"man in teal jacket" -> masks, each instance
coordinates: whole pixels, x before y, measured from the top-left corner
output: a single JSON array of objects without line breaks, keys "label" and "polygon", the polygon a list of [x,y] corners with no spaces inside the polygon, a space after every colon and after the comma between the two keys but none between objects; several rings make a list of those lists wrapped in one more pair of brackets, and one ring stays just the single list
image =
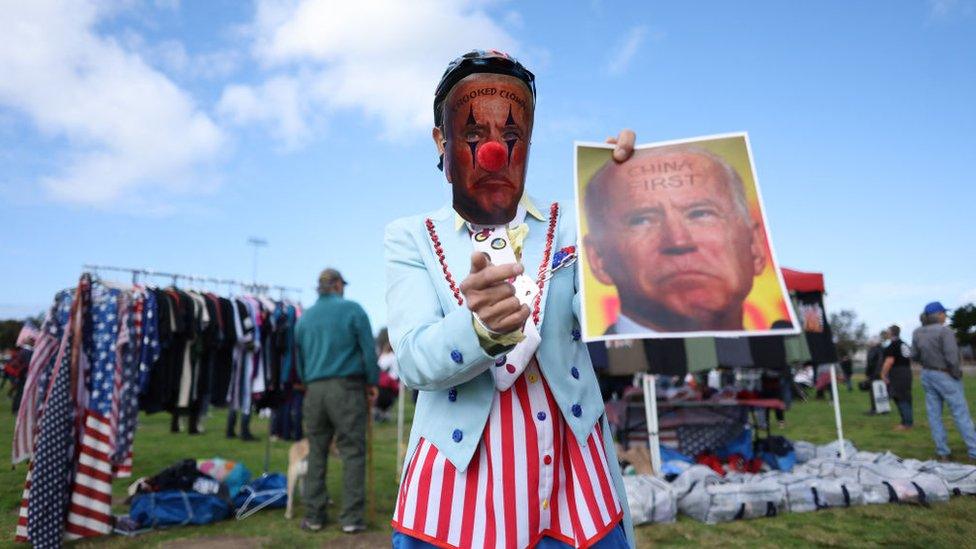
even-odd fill
[{"label": "man in teal jacket", "polygon": [[333,437],[337,436],[337,445],[343,464],[343,505],[339,520],[345,533],[355,533],[365,529],[364,510],[365,499],[366,429],[369,400],[375,399],[378,374],[376,350],[368,317],[360,305],[343,297],[346,282],[338,271],[326,268],[320,275],[318,288],[319,300],[300,317],[295,330],[299,376],[306,389],[303,410],[306,434],[309,441],[308,467],[305,488],[306,516],[302,523],[303,530],[320,531],[326,519],[325,509],[327,500],[325,481],[328,453]]}]

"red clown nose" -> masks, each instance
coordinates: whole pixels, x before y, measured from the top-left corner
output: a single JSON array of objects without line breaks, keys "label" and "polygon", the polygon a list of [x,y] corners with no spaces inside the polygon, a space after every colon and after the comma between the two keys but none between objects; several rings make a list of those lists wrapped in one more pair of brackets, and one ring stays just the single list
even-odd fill
[{"label": "red clown nose", "polygon": [[476,156],[478,165],[487,171],[494,172],[500,170],[504,165],[506,160],[507,154],[506,148],[501,144],[495,141],[490,141],[479,148]]}]

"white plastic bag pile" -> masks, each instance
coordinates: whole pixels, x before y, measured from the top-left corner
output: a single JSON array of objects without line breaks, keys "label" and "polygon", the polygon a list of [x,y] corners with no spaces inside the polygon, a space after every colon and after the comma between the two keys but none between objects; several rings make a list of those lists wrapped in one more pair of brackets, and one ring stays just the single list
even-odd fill
[{"label": "white plastic bag pile", "polygon": [[677,499],[671,485],[667,482],[652,475],[630,475],[623,478],[628,501],[632,518],[635,524],[658,523],[665,523],[674,522],[677,517]]},{"label": "white plastic bag pile", "polygon": [[864,502],[868,504],[893,503],[918,503],[923,504],[948,501],[950,494],[950,488],[947,481],[939,475],[924,471],[920,467],[928,462],[919,462],[915,460],[902,460],[889,452],[879,454],[868,452],[857,452],[845,461],[835,458],[815,458],[795,467],[795,472],[824,478],[843,479],[860,485],[864,493]]},{"label": "white plastic bag pile", "polygon": [[674,521],[677,510],[699,521],[711,524],[742,519],[772,516],[785,512],[809,512],[827,508],[846,507],[868,504],[899,503],[929,504],[948,501],[951,495],[976,495],[976,466],[932,461],[903,460],[891,453],[858,452],[850,441],[843,441],[846,459],[841,460],[838,442],[818,446],[802,441],[794,443],[798,465],[790,472],[772,471],[759,474],[731,473],[723,477],[703,465],[691,465],[669,484],[651,476],[625,477],[625,486],[635,524]]}]

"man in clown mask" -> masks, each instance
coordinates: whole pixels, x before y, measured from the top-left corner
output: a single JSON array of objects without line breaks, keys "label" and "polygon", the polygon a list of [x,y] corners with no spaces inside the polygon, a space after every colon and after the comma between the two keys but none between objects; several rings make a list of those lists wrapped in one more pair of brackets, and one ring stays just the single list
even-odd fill
[{"label": "man in clown mask", "polygon": [[[387,226],[385,241],[388,284],[389,332],[405,384],[420,391],[393,520],[395,547],[629,547],[634,541],[621,477],[597,382],[585,345],[580,338],[574,214],[560,202],[539,203],[523,192],[534,117],[535,83],[533,74],[507,54],[475,50],[451,62],[435,91],[433,136],[453,198],[452,203],[428,214],[400,219]],[[622,163],[633,153],[634,133],[626,129],[615,140],[614,158]]]}]

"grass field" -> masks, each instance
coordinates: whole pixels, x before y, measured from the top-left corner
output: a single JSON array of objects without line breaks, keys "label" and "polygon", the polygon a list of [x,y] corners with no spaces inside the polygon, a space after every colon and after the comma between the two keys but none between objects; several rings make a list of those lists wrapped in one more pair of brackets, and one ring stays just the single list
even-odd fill
[{"label": "grass field", "polygon": [[[868,506],[708,526],[683,517],[675,524],[639,527],[637,531],[639,546],[865,546],[976,547],[976,498],[954,498],[950,503],[929,507],[890,505]],[[167,529],[134,538],[110,537],[78,544],[117,547],[171,546],[192,547],[389,547],[389,520],[397,487],[395,421],[374,427],[373,457],[375,484],[372,508],[374,519],[368,534],[352,537],[341,534],[333,520],[322,533],[308,534],[298,530],[299,519],[285,520],[281,510],[261,512],[243,521],[230,520],[208,526]],[[206,423],[207,431],[204,435],[169,434],[168,415],[142,416],[135,444],[134,478],[151,475],[183,458],[221,457],[243,461],[255,475],[262,470],[267,422],[256,418],[251,427],[263,440],[249,443],[223,438],[224,412],[216,410]],[[928,430],[921,387],[915,379],[915,431],[897,434],[890,429],[897,423],[897,414],[879,417],[864,416],[868,400],[867,393],[840,391],[845,433],[860,449],[876,451],[890,450],[903,457],[929,459],[934,453]],[[826,443],[835,437],[832,407],[825,401],[798,402],[787,416],[788,426],[780,432],[790,438]],[[26,466],[0,469],[0,502],[3,546],[11,546]],[[13,425],[8,401],[0,398],[0,452],[8,456]],[[277,442],[272,445],[271,471],[285,472],[289,443]],[[340,499],[341,462],[331,460],[328,485],[333,498]],[[950,443],[955,457],[965,459],[965,448],[949,419]],[[127,511],[122,500],[129,481],[122,479],[114,483],[118,514]],[[969,378],[966,386],[971,408],[976,409],[976,379]],[[295,515],[302,516],[300,504]]]}]

